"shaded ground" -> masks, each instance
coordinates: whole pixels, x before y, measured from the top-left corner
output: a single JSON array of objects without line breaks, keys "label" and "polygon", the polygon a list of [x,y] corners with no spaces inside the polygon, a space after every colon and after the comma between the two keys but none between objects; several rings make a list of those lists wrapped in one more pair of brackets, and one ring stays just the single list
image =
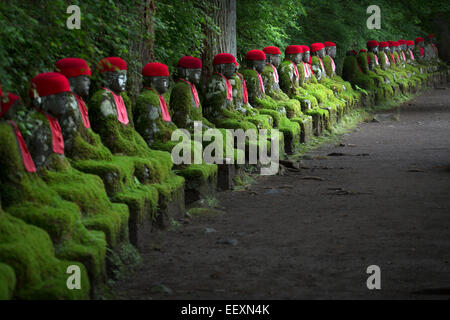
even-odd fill
[{"label": "shaded ground", "polygon": [[[353,132],[343,136],[342,145],[328,145],[308,154],[304,160],[302,172],[289,172],[283,176],[262,177],[246,191],[219,193],[217,197],[226,213],[194,218],[192,222],[174,230],[153,234],[143,255],[144,263],[138,270],[113,288],[116,298],[135,299],[261,299],[372,298],[450,298],[450,87],[444,90],[432,90],[386,115],[377,116],[378,122],[363,123]],[[381,290],[368,290],[366,286],[366,267],[374,264],[381,267]],[[325,180],[301,179],[308,176],[318,177]],[[331,153],[344,153],[340,156],[326,156]]]}]

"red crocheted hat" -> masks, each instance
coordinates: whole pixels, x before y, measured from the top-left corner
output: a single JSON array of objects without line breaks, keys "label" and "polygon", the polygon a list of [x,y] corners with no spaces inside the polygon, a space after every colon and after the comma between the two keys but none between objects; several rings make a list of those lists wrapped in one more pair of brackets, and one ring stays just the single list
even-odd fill
[{"label": "red crocheted hat", "polygon": [[416,44],[424,41],[424,38],[422,37],[417,37],[415,40],[415,42]]},{"label": "red crocheted hat", "polygon": [[388,43],[384,41],[380,41],[379,43],[379,47],[382,48],[388,47]]},{"label": "red crocheted hat", "polygon": [[263,51],[264,53],[269,54],[281,54],[281,52],[279,48],[275,46],[268,46],[263,49]]},{"label": "red crocheted hat", "polygon": [[6,99],[4,98],[2,98],[8,101],[6,102],[1,102],[0,100],[0,118],[4,117],[3,116],[10,108],[16,101],[20,99],[17,95],[11,93],[7,93],[7,95]]},{"label": "red crocheted hat", "polygon": [[201,69],[202,67],[202,61],[198,58],[197,58],[190,56],[185,56],[181,58],[180,58],[177,64],[178,67],[180,67],[188,69]]},{"label": "red crocheted hat", "polygon": [[127,70],[127,66],[126,62],[122,59],[118,57],[109,57],[102,59],[99,63],[98,69],[100,73],[101,72],[112,71]]},{"label": "red crocheted hat", "polygon": [[414,41],[412,40],[406,40],[406,44],[407,46],[414,45]]},{"label": "red crocheted hat", "polygon": [[52,95],[64,92],[70,92],[70,87],[68,79],[63,75],[59,73],[55,72],[50,72],[46,73],[42,73],[34,77],[31,82],[30,95],[34,99],[34,89],[40,97]]},{"label": "red crocheted hat", "polygon": [[426,37],[430,39],[432,38],[435,38],[435,34],[430,34]]},{"label": "red crocheted hat", "polygon": [[379,42],[375,40],[368,40],[366,44],[367,48],[374,48],[378,46],[379,46]]},{"label": "red crocheted hat", "polygon": [[298,45],[290,45],[285,48],[285,54],[293,54],[302,53],[304,52],[302,46]]},{"label": "red crocheted hat", "polygon": [[367,52],[367,50],[365,49],[361,49],[359,50],[360,54],[362,52]]},{"label": "red crocheted hat", "polygon": [[310,47],[306,45],[301,45],[301,46],[303,50],[303,52],[308,52],[306,51],[310,52]]},{"label": "red crocheted hat", "polygon": [[325,47],[336,47],[336,44],[333,42],[327,41],[323,43]]},{"label": "red crocheted hat", "polygon": [[246,60],[256,61],[261,60],[266,60],[266,55],[263,51],[259,50],[252,50],[248,51],[245,57]]},{"label": "red crocheted hat", "polygon": [[314,43],[312,44],[311,45],[311,53],[318,51],[324,48],[325,47],[323,43]]},{"label": "red crocheted hat", "polygon": [[56,62],[55,71],[61,73],[68,78],[80,76],[85,75],[91,76],[91,70],[87,63],[84,59],[76,58],[65,58]]},{"label": "red crocheted hat", "polygon": [[235,63],[236,61],[235,57],[231,54],[227,53],[220,53],[216,55],[213,60],[213,65],[224,64],[231,63]]},{"label": "red crocheted hat", "polygon": [[399,44],[400,45],[406,44],[406,40],[402,39],[401,39],[397,41]]},{"label": "red crocheted hat", "polygon": [[169,72],[168,67],[164,64],[156,62],[154,62],[146,64],[142,70],[142,75],[145,76],[149,77],[160,76],[169,76]]}]

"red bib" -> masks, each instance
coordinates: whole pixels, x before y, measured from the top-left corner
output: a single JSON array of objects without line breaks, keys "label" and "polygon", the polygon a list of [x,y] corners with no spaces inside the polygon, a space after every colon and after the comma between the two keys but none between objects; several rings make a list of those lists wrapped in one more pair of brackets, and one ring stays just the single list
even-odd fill
[{"label": "red bib", "polygon": [[217,72],[214,72],[223,78],[225,80],[227,92],[227,100],[231,101],[233,100],[232,93],[232,88],[227,78],[223,75]]},{"label": "red bib", "polygon": [[88,116],[88,112],[85,103],[83,99],[77,95],[73,93],[74,98],[75,97],[80,111],[85,128],[90,128],[90,122]]},{"label": "red bib", "polygon": [[115,103],[118,116],[118,121],[123,124],[125,124],[125,125],[129,123],[129,120],[126,107],[125,106],[123,99],[121,96],[116,94],[112,91],[106,88],[103,87],[101,88],[111,93],[113,96]]},{"label": "red bib", "polygon": [[326,74],[322,59],[319,57],[317,58],[319,58],[322,71],[322,72]]},{"label": "red bib", "polygon": [[198,109],[199,105],[199,99],[197,89],[196,91],[196,86],[188,81],[184,79],[180,78],[180,80],[186,83],[190,86],[192,95],[193,95],[195,103],[195,105]]},{"label": "red bib", "polygon": [[424,55],[424,48],[420,47],[420,54],[422,58]]},{"label": "red bib", "polygon": [[274,78],[274,82],[277,83],[279,83],[279,76],[277,70],[274,65],[270,64],[267,65],[270,65],[273,71]]},{"label": "red bib", "polygon": [[379,65],[378,58],[376,54],[374,54],[375,61],[376,65]]},{"label": "red bib", "polygon": [[395,58],[393,54],[391,52],[392,63],[395,64]]},{"label": "red bib", "polygon": [[289,60],[287,60],[291,62],[291,63],[294,67],[294,72],[298,80],[299,78],[299,74],[297,66],[293,61]]},{"label": "red bib", "polygon": [[336,68],[335,63],[332,57],[330,56],[332,67],[333,72],[335,72]]},{"label": "red bib", "polygon": [[237,74],[241,81],[243,90],[243,100],[244,104],[247,104],[248,102],[248,93],[246,83],[244,78],[242,74],[241,73],[237,73]]},{"label": "red bib", "polygon": [[52,149],[54,153],[60,154],[64,154],[64,142],[61,130],[61,128],[57,119],[52,117],[49,115],[38,109],[43,115],[45,115],[49,122],[51,130],[52,136]]},{"label": "red bib", "polygon": [[309,69],[306,64],[307,63],[303,63],[303,66],[305,77],[308,78],[310,77],[310,73]]},{"label": "red bib", "polygon": [[11,125],[13,129],[18,142],[19,148],[21,153],[24,166],[27,172],[36,172],[36,168],[32,158],[29,152],[25,142],[17,125],[12,120],[8,120]]},{"label": "red bib", "polygon": [[263,93],[265,93],[265,90],[262,78],[260,74],[256,71],[258,77],[260,88]]},{"label": "red bib", "polygon": [[167,105],[163,96],[158,93],[155,89],[147,87],[145,87],[145,89],[153,91],[158,95],[161,113],[163,121],[170,122],[171,120]]},{"label": "red bib", "polygon": [[415,58],[413,52],[410,50],[409,49],[411,60],[415,60]]}]

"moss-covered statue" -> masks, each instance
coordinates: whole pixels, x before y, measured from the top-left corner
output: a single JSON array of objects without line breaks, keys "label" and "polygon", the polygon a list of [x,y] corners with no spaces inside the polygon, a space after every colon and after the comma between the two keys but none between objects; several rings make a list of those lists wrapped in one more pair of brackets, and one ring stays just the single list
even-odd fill
[{"label": "moss-covered statue", "polygon": [[[105,275],[106,240],[116,240],[116,235],[126,235],[126,227],[122,223],[122,217],[126,219],[128,215],[127,206],[110,204],[102,183],[98,177],[84,174],[73,169],[63,155],[48,154],[35,149],[29,152],[32,141],[37,141],[41,147],[52,152],[58,142],[53,140],[59,125],[56,119],[52,117],[52,128],[47,128],[50,123],[44,110],[49,110],[49,100],[54,102],[64,100],[64,95],[57,95],[68,91],[68,80],[59,74],[47,73],[39,75],[33,79],[33,89],[41,100],[39,105],[35,98],[33,102],[43,108],[27,113],[17,96],[12,95],[8,104],[2,103],[2,115],[0,121],[0,190],[2,206],[8,213],[28,223],[44,229],[55,244],[57,258],[75,260],[83,263],[88,270],[91,283],[103,280]],[[36,155],[43,157],[38,167],[36,163]],[[106,239],[105,234],[113,235]],[[16,257],[20,260],[24,257]]]},{"label": "moss-covered statue", "polygon": [[274,124],[274,120],[273,116],[275,115],[276,119],[275,124],[278,123],[278,119],[276,111],[271,110],[267,110],[265,109],[261,110],[252,106],[249,101],[248,94],[247,85],[243,74],[238,72],[239,70],[239,63],[236,62],[236,71],[234,76],[229,80],[233,90],[233,101],[235,106],[235,110],[245,116],[245,119],[253,123],[259,129],[266,129],[270,131]]},{"label": "moss-covered statue", "polygon": [[[313,130],[315,135],[320,135],[327,122],[328,114],[326,110],[320,108],[316,97],[303,87],[306,82],[311,78],[312,71],[306,63],[303,63],[304,56],[303,55],[304,50],[303,46],[297,45],[290,45],[285,48],[285,59],[281,63],[278,69],[279,77],[279,83],[281,90],[289,96],[289,98],[298,100],[301,104],[302,112],[306,115],[312,116],[313,120]],[[309,52],[308,54],[308,61],[309,59]]]},{"label": "moss-covered statue", "polygon": [[325,48],[325,55],[323,59],[323,64],[328,78],[332,79],[336,83],[333,86],[333,91],[337,92],[339,96],[346,100],[348,106],[353,107],[358,103],[361,94],[357,91],[352,89],[352,87],[350,83],[342,79],[336,72],[336,65],[334,60],[336,57],[336,43],[329,41],[324,42]]},{"label": "moss-covered statue", "polygon": [[[371,90],[375,90],[375,102],[380,103],[393,97],[394,94],[392,86],[385,81],[385,77],[375,72],[376,61],[372,60],[369,55],[365,49],[361,49],[357,56],[357,61],[360,68],[364,75],[368,76],[370,78],[374,81],[375,87]],[[372,70],[370,70],[370,64],[372,64]]]},{"label": "moss-covered statue", "polygon": [[172,120],[178,128],[188,129],[193,134],[194,126],[194,121],[202,122],[203,127],[206,129],[213,126],[208,120],[203,117],[202,107],[197,88],[200,81],[202,69],[202,63],[200,59],[190,56],[185,56],[180,58],[177,64],[177,73],[175,79],[175,84],[171,92],[170,99],[170,104],[172,115]]},{"label": "moss-covered statue", "polygon": [[417,37],[415,40],[415,46],[413,50],[414,55],[417,61],[422,62],[422,60],[425,60],[425,53],[424,46],[425,48],[424,38],[422,37]]},{"label": "moss-covered statue", "polygon": [[[346,105],[351,103],[348,100],[341,97],[342,90],[342,86],[332,78],[328,77],[323,60],[326,57],[325,46],[323,43],[313,43],[311,46],[311,66],[313,70],[314,75],[322,87],[322,88],[326,89],[328,102],[327,105],[332,114],[334,109],[338,112],[338,116],[342,116],[345,110]],[[336,120],[336,116],[332,117]]]},{"label": "moss-covered statue", "polygon": [[157,214],[158,200],[158,192],[155,186],[150,184],[154,180],[150,175],[150,166],[147,160],[136,156],[113,155],[109,149],[104,146],[99,136],[90,129],[90,123],[88,109],[84,99],[88,95],[90,83],[90,68],[83,59],[67,58],[59,60],[56,64],[56,70],[67,77],[73,94],[64,106],[64,111],[58,118],[65,141],[73,141],[70,146],[65,148],[67,156],[72,159],[72,166],[81,171],[101,176],[109,197],[114,202],[127,204],[130,211],[130,216],[128,220],[129,236],[132,243],[137,245],[137,225],[144,221],[144,218],[152,218]]},{"label": "moss-covered statue", "polygon": [[167,66],[161,63],[153,62],[145,65],[142,71],[144,88],[137,100],[133,114],[136,130],[144,139],[149,147],[159,149],[158,144],[172,144],[171,140],[172,132],[178,128],[172,121],[167,102],[169,98],[167,91],[169,87],[169,72]]},{"label": "moss-covered statue", "polygon": [[207,83],[203,106],[203,114],[205,118],[219,128],[232,129],[242,129],[246,130],[252,128],[257,129],[256,125],[245,119],[244,115],[236,110],[235,104],[233,98],[233,90],[230,81],[235,76],[236,66],[236,59],[232,54],[226,53],[220,53],[213,58],[213,65],[214,71]]},{"label": "moss-covered statue", "polygon": [[[182,191],[184,183],[183,179],[177,176],[171,171],[172,165],[171,156],[169,152],[150,149],[147,143],[135,129],[132,114],[131,102],[124,90],[126,85],[127,77],[127,63],[119,57],[110,57],[101,60],[98,67],[101,77],[102,87],[92,97],[89,103],[89,114],[92,128],[100,135],[102,141],[114,155],[125,155],[133,158],[133,162],[136,168],[139,168],[137,176],[139,180],[143,177],[146,179],[140,182],[157,189],[156,202],[160,208],[167,208],[168,203],[172,201],[172,196],[177,196]],[[151,205],[156,203],[152,200]],[[151,211],[156,213],[155,208]]]},{"label": "moss-covered statue", "polygon": [[[143,137],[149,147],[170,152],[180,142],[176,141],[171,141],[172,134],[178,127],[173,123],[170,111],[168,90],[169,84],[169,71],[167,66],[161,63],[153,62],[145,65],[142,71],[144,88],[137,99],[133,114],[136,124],[136,129]],[[208,181],[213,188],[216,187],[217,165],[200,163],[198,164],[187,164],[177,167],[179,174],[185,178],[189,195]],[[200,142],[194,142],[188,134],[182,141],[191,147],[191,163],[194,163],[195,148],[199,150],[201,155],[202,146]],[[197,194],[191,201],[197,200],[203,195]],[[198,96],[194,97],[194,101],[198,100]]]},{"label": "moss-covered statue", "polygon": [[281,60],[281,52],[279,48],[274,46],[268,46],[263,50],[266,55],[266,65],[262,74],[262,77],[266,94],[285,108],[287,117],[293,121],[299,123],[301,130],[301,142],[306,142],[310,140],[312,133],[312,116],[302,114],[300,101],[295,99],[290,99],[288,95],[281,90],[279,82],[279,76],[277,68],[280,66]]},{"label": "moss-covered statue", "polygon": [[[261,110],[270,110],[274,123],[274,127],[278,128],[283,133],[285,149],[287,153],[293,153],[300,142],[300,137],[301,131],[300,126],[297,122],[291,121],[286,117],[286,110],[283,106],[283,104],[266,95],[263,80],[261,75],[266,65],[266,56],[264,52],[260,50],[250,50],[246,55],[245,59],[246,59],[247,68],[242,73],[245,80],[248,92],[248,98],[251,105]],[[300,107],[296,110],[291,110],[294,116],[300,115]]]}]

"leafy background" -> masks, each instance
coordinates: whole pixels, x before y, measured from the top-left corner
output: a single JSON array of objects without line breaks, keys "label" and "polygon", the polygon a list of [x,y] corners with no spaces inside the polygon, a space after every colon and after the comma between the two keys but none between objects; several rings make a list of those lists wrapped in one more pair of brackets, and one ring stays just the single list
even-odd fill
[{"label": "leafy background", "polygon": [[[142,52],[136,49],[134,43],[148,39],[148,35],[142,32],[142,1],[104,0],[49,0],[1,0],[0,5],[0,77],[4,90],[18,93],[26,100],[30,79],[41,72],[52,71],[56,60],[65,57],[78,57],[86,59],[92,66],[104,56],[120,56],[128,62],[130,77],[139,77],[142,66]],[[310,44],[314,42],[332,41],[338,44],[338,62],[342,60],[346,50],[363,48],[368,39],[387,40],[403,38],[410,39],[435,31],[434,17],[438,13],[444,14],[444,21],[449,21],[450,1],[429,0],[425,2],[417,0],[402,1],[372,0],[335,1],[321,0],[237,0],[237,37],[238,59],[242,60],[248,50],[273,45],[283,48],[290,44]],[[153,16],[154,40],[152,56],[155,60],[168,64],[172,71],[178,59],[184,55],[200,56],[205,47],[205,29],[213,30],[220,34],[209,14],[214,6],[209,0],[153,0],[156,10]],[[366,8],[373,3],[381,7],[382,30],[368,30],[366,26]],[[67,7],[73,4],[81,7],[82,25],[81,30],[66,29]],[[136,86],[137,81],[131,81],[131,86]]]}]

